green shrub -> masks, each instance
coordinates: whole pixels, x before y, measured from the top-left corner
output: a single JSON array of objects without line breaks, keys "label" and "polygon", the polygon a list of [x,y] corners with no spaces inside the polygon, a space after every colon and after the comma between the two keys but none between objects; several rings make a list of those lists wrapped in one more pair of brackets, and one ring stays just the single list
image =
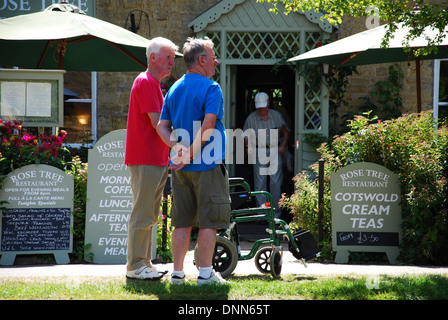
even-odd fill
[{"label": "green shrub", "polygon": [[[157,225],[158,226],[157,233],[157,255],[161,257],[164,262],[173,262],[171,247],[171,242],[172,234],[170,214],[171,210],[171,195],[166,198],[162,199],[161,207]],[[165,236],[165,242],[162,240]]]},{"label": "green shrub", "polygon": [[[74,182],[73,225],[72,231],[73,235],[73,246],[72,255],[74,259],[83,260],[85,255],[84,254],[85,250],[89,248],[91,244],[84,244],[85,234],[86,203],[87,197],[87,182],[88,164],[82,162],[80,156],[75,156],[66,172],[68,174],[73,176]],[[91,255],[87,256],[88,261]]]},{"label": "green shrub", "polygon": [[[448,264],[448,256],[446,252],[448,241],[448,183],[447,179],[448,165],[448,130],[446,126],[441,126],[436,130],[431,112],[425,113],[405,115],[399,118],[382,122],[368,116],[357,116],[349,124],[350,131],[340,136],[336,136],[331,143],[324,143],[318,150],[325,161],[324,231],[324,242],[328,244],[331,239],[331,195],[329,175],[344,166],[358,162],[372,162],[381,165],[398,174],[401,184],[402,220],[401,260],[406,263],[423,264]],[[317,181],[310,181],[307,173],[300,173],[295,178],[297,190],[291,197],[284,197],[283,202],[295,215],[294,223],[311,230],[317,230]],[[317,163],[312,168],[317,173]]]}]

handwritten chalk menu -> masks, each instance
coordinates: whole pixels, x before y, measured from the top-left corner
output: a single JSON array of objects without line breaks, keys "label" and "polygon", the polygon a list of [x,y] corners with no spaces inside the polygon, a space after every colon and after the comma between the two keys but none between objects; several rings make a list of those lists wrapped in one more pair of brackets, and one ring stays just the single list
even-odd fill
[{"label": "handwritten chalk menu", "polygon": [[22,208],[20,209],[11,209],[3,213],[1,230],[2,238],[1,248],[2,252],[19,251],[63,250],[70,250],[70,232],[71,212],[69,208],[42,208],[34,209]]},{"label": "handwritten chalk menu", "polygon": [[332,232],[333,250],[337,252],[335,260],[338,264],[348,262],[349,252],[386,252],[389,262],[394,264],[399,253],[401,214],[401,201],[399,180],[398,176],[382,166],[372,163],[363,162],[349,165],[335,173],[331,174]]},{"label": "handwritten chalk menu", "polygon": [[72,250],[72,235],[71,230],[73,222],[71,213],[73,209],[73,178],[57,168],[46,165],[29,165],[15,170],[9,174],[3,182],[0,194],[0,201],[6,201],[5,210],[1,213],[0,226],[0,265],[12,265],[17,254],[54,254],[57,264],[70,263],[68,255]]},{"label": "handwritten chalk menu", "polygon": [[[124,161],[126,129],[111,132],[101,138],[89,152],[88,156],[89,164],[87,191],[86,228],[85,243],[91,245],[86,254],[93,253],[92,259],[86,255],[85,259],[94,263],[109,264],[121,264],[126,263],[128,231],[128,221],[133,206],[130,182],[130,173]],[[153,227],[153,252],[156,253],[157,239],[157,230]]]}]

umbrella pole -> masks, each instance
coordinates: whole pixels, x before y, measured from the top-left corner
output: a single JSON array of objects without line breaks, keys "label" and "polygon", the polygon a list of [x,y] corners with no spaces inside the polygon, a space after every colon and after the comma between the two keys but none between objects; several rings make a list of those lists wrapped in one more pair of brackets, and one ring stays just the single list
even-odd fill
[{"label": "umbrella pole", "polygon": [[415,61],[416,65],[416,77],[417,103],[417,112],[420,113],[421,111],[422,98],[421,97],[421,77],[420,62],[420,58],[418,57],[417,56]]},{"label": "umbrella pole", "polygon": [[40,69],[42,65],[44,59],[48,51],[50,45],[52,41],[48,41],[44,51],[39,62],[38,67]]}]

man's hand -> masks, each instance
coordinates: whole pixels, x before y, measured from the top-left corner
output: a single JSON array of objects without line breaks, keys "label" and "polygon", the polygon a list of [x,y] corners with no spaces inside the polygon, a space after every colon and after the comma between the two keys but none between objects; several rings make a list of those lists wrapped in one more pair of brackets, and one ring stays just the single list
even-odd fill
[{"label": "man's hand", "polygon": [[171,159],[172,163],[169,167],[169,169],[173,169],[173,170],[177,171],[181,169],[191,162],[190,149],[185,146],[179,143],[177,143],[173,148],[174,152],[175,150],[175,154]]}]

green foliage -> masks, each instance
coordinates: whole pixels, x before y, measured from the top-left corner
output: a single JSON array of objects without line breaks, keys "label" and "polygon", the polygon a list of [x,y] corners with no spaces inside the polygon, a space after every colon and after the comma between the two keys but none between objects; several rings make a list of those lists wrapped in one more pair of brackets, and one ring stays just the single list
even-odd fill
[{"label": "green foliage", "polygon": [[[402,220],[401,260],[406,263],[425,264],[448,264],[446,249],[448,242],[448,182],[447,178],[448,168],[448,128],[442,125],[437,131],[430,111],[419,114],[405,115],[397,119],[377,122],[377,117],[358,116],[348,124],[350,131],[340,136],[336,136],[331,144],[323,144],[319,150],[325,163],[324,223],[324,241],[331,241],[331,196],[329,175],[346,165],[358,162],[370,162],[379,164],[398,174],[401,184]],[[295,194],[282,200],[285,206],[291,209],[295,216],[294,223],[311,230],[315,230],[317,226],[317,181],[311,181],[307,173],[300,173],[295,178],[297,190]],[[312,168],[317,173],[317,164]]]},{"label": "green foliage", "polygon": [[317,149],[322,143],[330,141],[329,140],[329,139],[321,134],[319,133],[308,133],[306,134],[305,135],[305,142],[313,149]]},{"label": "green foliage", "polygon": [[[448,9],[446,4],[440,5],[431,1],[417,0],[413,1],[407,0],[397,0],[393,1],[387,0],[309,0],[305,1],[297,0],[257,0],[257,2],[264,3],[266,2],[272,5],[271,11],[277,13],[281,11],[286,14],[293,12],[302,12],[311,11],[324,13],[321,19],[334,25],[341,24],[343,16],[350,16],[358,18],[363,17],[370,18],[375,12],[375,18],[382,22],[386,22],[388,29],[382,43],[383,47],[387,47],[392,36],[397,27],[396,23],[402,22],[403,24],[411,29],[405,40],[404,46],[409,48],[409,41],[422,35],[425,27],[435,28],[441,31],[435,39],[429,40],[427,46],[418,49],[415,53],[417,55],[425,55],[433,52],[437,50],[436,46],[446,36],[443,31],[448,24]],[[418,7],[418,14],[415,12]]]},{"label": "green foliage", "polygon": [[[159,214],[158,222],[158,226],[157,233],[158,231],[157,240],[157,254],[161,257],[164,262],[173,262],[171,247],[171,238],[172,238],[170,214],[171,210],[171,195],[166,198],[162,199],[161,210],[161,214]],[[165,238],[165,244],[164,241],[164,236]]]},{"label": "green foliage", "polygon": [[400,96],[400,91],[403,86],[400,80],[404,78],[404,74],[402,73],[398,64],[388,66],[388,79],[384,81],[378,81],[376,84],[376,90],[369,93],[370,97],[360,98],[366,102],[361,108],[361,110],[367,111],[371,110],[380,118],[384,120],[392,119],[401,116],[402,104],[402,100]]},{"label": "green foliage", "polygon": [[[73,225],[72,231],[73,235],[73,250],[72,254],[75,259],[84,260],[84,252],[92,245],[88,244],[84,244],[85,234],[86,203],[87,197],[87,182],[88,164],[82,162],[80,156],[75,156],[72,161],[71,164],[66,171],[66,173],[73,176],[74,182],[74,198]],[[90,252],[86,256],[87,260],[92,260],[94,254]]]},{"label": "green foliage", "polygon": [[[394,120],[367,125],[368,118],[359,116],[350,123],[351,132],[335,139],[332,146],[333,155],[339,157],[344,165],[355,162],[365,161],[380,164],[399,175],[401,183],[403,224],[402,229],[402,241],[401,256],[404,261],[415,263],[447,263],[448,259],[444,251],[448,242],[448,185],[446,177],[447,170],[448,136],[448,131],[445,126],[435,131],[433,118],[430,112],[419,114],[410,114]],[[328,146],[321,151],[329,153]]]},{"label": "green foliage", "polygon": [[341,128],[337,123],[337,122],[340,117],[339,113],[341,107],[347,107],[349,104],[346,99],[346,95],[347,87],[349,83],[349,76],[354,74],[358,74],[357,68],[354,66],[345,67],[347,66],[333,66],[332,68],[333,74],[325,79],[328,88],[329,106],[330,128],[330,136],[338,133]]}]

